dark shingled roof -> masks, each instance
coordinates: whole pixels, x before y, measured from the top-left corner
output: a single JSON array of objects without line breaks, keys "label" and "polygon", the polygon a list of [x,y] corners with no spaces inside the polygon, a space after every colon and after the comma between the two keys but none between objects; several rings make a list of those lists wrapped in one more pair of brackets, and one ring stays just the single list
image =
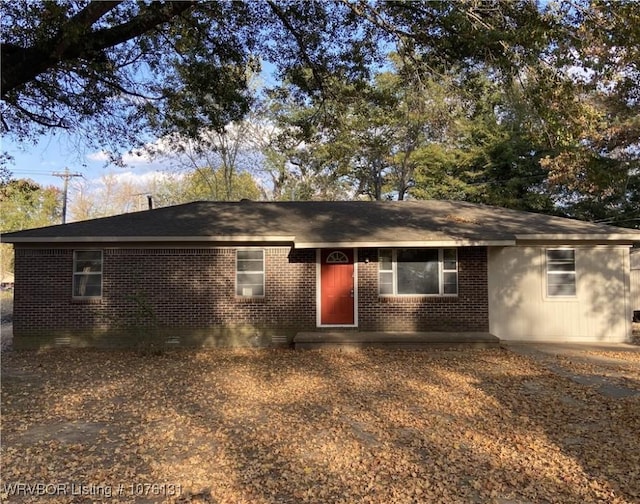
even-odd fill
[{"label": "dark shingled roof", "polygon": [[454,241],[460,244],[484,244],[530,240],[556,240],[622,242],[640,241],[640,231],[532,213],[462,202],[429,200],[425,201],[377,202],[314,201],[304,202],[197,202],[97,219],[4,234],[1,241],[13,243],[87,242],[196,241],[225,242],[258,241],[295,243],[296,247],[310,247],[320,244],[369,245]]}]

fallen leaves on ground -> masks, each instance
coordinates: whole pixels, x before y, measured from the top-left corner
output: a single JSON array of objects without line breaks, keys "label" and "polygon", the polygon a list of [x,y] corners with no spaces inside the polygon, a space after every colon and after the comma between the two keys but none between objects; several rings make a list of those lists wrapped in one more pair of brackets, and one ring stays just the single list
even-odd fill
[{"label": "fallen leaves on ground", "polygon": [[[640,397],[612,399],[551,372],[532,361],[503,350],[423,351],[368,350],[354,353],[232,350],[172,351],[160,356],[142,356],[129,352],[68,349],[43,352],[10,352],[2,355],[2,478],[0,496],[3,502],[123,502],[222,503],[479,502],[513,503],[564,502],[638,502],[640,498]],[[15,483],[51,485],[49,495],[33,495]],[[640,381],[640,364],[631,361],[624,371]]]}]

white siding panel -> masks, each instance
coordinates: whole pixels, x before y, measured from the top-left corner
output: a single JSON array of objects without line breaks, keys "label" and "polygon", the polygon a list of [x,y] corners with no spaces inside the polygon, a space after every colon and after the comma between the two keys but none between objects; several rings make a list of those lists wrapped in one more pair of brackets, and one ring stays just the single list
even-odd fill
[{"label": "white siding panel", "polygon": [[631,302],[632,310],[636,311],[640,311],[640,250],[633,248],[630,254],[631,274],[630,280],[631,282]]},{"label": "white siding panel", "polygon": [[630,259],[631,269],[634,270],[640,270],[640,249],[636,248],[632,248],[630,252]]},{"label": "white siding panel", "polygon": [[640,311],[640,269],[635,270],[631,270],[631,303],[633,311]]},{"label": "white siding panel", "polygon": [[547,297],[546,292],[546,248],[542,246],[519,246],[515,247],[493,247],[489,248],[488,273],[490,331],[495,335],[506,340],[555,341],[584,341],[619,342],[628,340],[630,336],[630,300],[628,270],[629,266],[628,247],[581,246],[575,248],[577,293],[575,297]]}]

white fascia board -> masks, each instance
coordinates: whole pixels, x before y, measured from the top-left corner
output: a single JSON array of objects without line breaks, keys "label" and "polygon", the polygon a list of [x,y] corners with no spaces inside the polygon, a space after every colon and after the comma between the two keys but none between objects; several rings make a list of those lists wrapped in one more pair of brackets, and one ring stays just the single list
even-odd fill
[{"label": "white fascia board", "polygon": [[487,246],[516,246],[516,240],[464,240],[439,240],[427,241],[423,240],[419,241],[370,241],[328,242],[295,242],[294,245],[296,249],[312,249],[335,248],[414,248],[437,247]]},{"label": "white fascia board", "polygon": [[596,234],[566,234],[559,233],[555,234],[526,234],[516,235],[516,241],[519,242],[591,242],[602,242],[626,244],[631,244],[635,242],[640,242],[640,233],[636,234],[615,233],[609,234],[604,233]]},{"label": "white fascia board", "polygon": [[277,243],[294,243],[295,236],[275,236],[232,235],[228,236],[123,236],[76,237],[17,237],[6,241],[9,243],[109,243],[155,242],[170,242],[174,243],[185,242],[202,242],[213,243],[222,242],[226,243],[241,242],[245,243],[250,242]]}]

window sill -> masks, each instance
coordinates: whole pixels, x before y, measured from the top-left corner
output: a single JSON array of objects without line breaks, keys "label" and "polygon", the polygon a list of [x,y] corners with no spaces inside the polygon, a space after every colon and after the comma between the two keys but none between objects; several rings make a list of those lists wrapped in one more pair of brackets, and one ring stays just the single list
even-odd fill
[{"label": "window sill", "polygon": [[397,304],[408,303],[418,303],[441,302],[456,302],[458,299],[458,295],[390,295],[380,296],[379,294],[378,300],[382,303]]},{"label": "window sill", "polygon": [[236,294],[235,300],[237,303],[244,304],[257,304],[266,302],[266,298],[263,296],[257,296],[249,297],[237,296]]},{"label": "window sill", "polygon": [[577,295],[567,296],[551,296],[547,295],[543,297],[545,301],[554,302],[578,302],[578,297]]},{"label": "window sill", "polygon": [[71,301],[72,304],[81,305],[93,305],[102,304],[103,298],[101,297],[93,297],[91,298],[72,298]]}]

